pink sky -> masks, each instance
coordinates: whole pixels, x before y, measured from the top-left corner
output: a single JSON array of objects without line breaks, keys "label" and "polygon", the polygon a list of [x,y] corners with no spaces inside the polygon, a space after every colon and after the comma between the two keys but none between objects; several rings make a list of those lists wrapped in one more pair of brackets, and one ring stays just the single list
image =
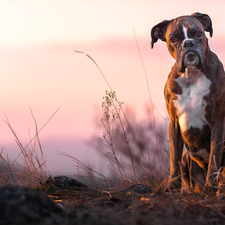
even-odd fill
[{"label": "pink sky", "polygon": [[55,154],[54,150],[66,152],[82,160],[98,167],[99,160],[94,149],[86,145],[84,140],[88,140],[95,131],[93,119],[97,108],[101,112],[101,103],[106,89],[109,90],[108,86],[94,64],[84,55],[74,53],[74,49],[88,53],[98,64],[116,93],[119,100],[136,107],[142,116],[143,105],[149,101],[145,78],[135,42],[133,28],[135,29],[143,59],[145,64],[153,101],[163,115],[167,117],[163,96],[164,83],[174,61],[166,50],[165,43],[158,41],[153,50],[150,49],[150,30],[156,23],[182,15],[203,12],[208,14],[213,20],[214,36],[209,41],[212,50],[216,52],[221,61],[225,62],[225,44],[224,1],[182,1],[113,0],[85,0],[81,1],[71,0],[8,0],[0,2],[0,56],[1,64],[0,68],[1,80],[0,94],[1,98],[0,111],[0,148],[4,148],[4,153],[14,154],[19,151],[15,144],[14,138],[4,121],[6,114],[21,140],[25,143],[29,142],[28,126],[34,135],[34,126],[29,109],[31,107],[40,129],[56,110],[60,108],[58,112],[40,133],[41,140],[48,160],[48,170],[60,173],[72,169],[67,166],[74,163]]}]

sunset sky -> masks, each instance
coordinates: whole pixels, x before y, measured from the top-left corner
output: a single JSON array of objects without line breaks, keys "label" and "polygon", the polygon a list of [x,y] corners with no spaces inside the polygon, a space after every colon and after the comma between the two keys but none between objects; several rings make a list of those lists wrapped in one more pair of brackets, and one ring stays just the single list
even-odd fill
[{"label": "sunset sky", "polygon": [[225,16],[224,12],[225,2],[217,0],[212,1],[190,0],[186,1],[180,0],[162,1],[148,0],[27,0],[1,0],[0,5],[0,74],[1,78],[0,91],[0,150],[14,157],[19,150],[15,142],[14,138],[5,122],[7,116],[12,126],[24,144],[30,141],[29,128],[32,137],[35,133],[34,123],[29,108],[30,106],[40,129],[59,107],[57,112],[40,133],[41,142],[47,157],[47,168],[49,172],[61,173],[66,172],[73,174],[76,169],[70,167],[73,163],[68,159],[56,154],[55,151],[62,151],[70,154],[85,162],[95,165],[97,170],[100,161],[93,146],[87,145],[86,141],[94,134],[99,133],[95,129],[94,117],[101,112],[102,97],[109,88],[97,68],[89,58],[82,54],[75,53],[74,50],[86,52],[97,62],[113,89],[117,94],[118,99],[128,105],[136,108],[141,117],[143,113],[143,106],[150,101],[142,65],[138,53],[133,30],[134,28],[146,69],[153,101],[163,116],[167,118],[163,95],[163,89],[168,74],[174,62],[166,49],[165,43],[159,41],[155,45],[153,51],[150,47],[150,30],[156,24],[166,19],[171,19],[181,15],[187,15],[197,12],[207,13],[212,19],[214,32],[212,40],[207,33],[211,49],[218,55],[221,61],[225,63]]}]

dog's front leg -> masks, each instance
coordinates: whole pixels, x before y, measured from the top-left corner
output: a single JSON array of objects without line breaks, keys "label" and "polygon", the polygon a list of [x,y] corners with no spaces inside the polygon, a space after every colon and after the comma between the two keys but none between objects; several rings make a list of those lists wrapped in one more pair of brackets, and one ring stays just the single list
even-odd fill
[{"label": "dog's front leg", "polygon": [[183,139],[181,134],[179,125],[177,119],[173,119],[175,120],[171,120],[169,127],[169,131],[170,151],[170,174],[168,182],[168,189],[174,189],[181,188],[181,171],[180,173],[181,160],[183,149]]},{"label": "dog's front leg", "polygon": [[216,191],[220,188],[222,180],[224,180],[224,168],[222,168],[222,160],[224,149],[224,134],[225,128],[223,123],[219,124],[218,126],[218,124],[214,125],[212,129],[211,130],[211,140],[210,155],[208,167],[206,183],[206,187],[212,189],[210,190]]}]

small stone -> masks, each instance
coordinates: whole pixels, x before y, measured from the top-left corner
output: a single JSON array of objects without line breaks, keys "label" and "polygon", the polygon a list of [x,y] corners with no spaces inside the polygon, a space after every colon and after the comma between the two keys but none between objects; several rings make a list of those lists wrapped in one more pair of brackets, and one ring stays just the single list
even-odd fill
[{"label": "small stone", "polygon": [[47,181],[50,186],[49,190],[51,191],[62,190],[73,190],[83,188],[87,188],[89,187],[80,182],[73,178],[65,176],[56,176],[52,178],[51,178]]}]

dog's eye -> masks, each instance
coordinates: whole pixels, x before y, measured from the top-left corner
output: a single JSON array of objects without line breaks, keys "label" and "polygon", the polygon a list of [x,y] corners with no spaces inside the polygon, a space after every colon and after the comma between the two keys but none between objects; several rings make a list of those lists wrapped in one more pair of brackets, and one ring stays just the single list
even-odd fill
[{"label": "dog's eye", "polygon": [[202,37],[202,33],[199,31],[198,31],[195,36],[198,38]]},{"label": "dog's eye", "polygon": [[170,40],[174,45],[177,41],[177,38],[173,36],[173,38],[172,36]]}]

